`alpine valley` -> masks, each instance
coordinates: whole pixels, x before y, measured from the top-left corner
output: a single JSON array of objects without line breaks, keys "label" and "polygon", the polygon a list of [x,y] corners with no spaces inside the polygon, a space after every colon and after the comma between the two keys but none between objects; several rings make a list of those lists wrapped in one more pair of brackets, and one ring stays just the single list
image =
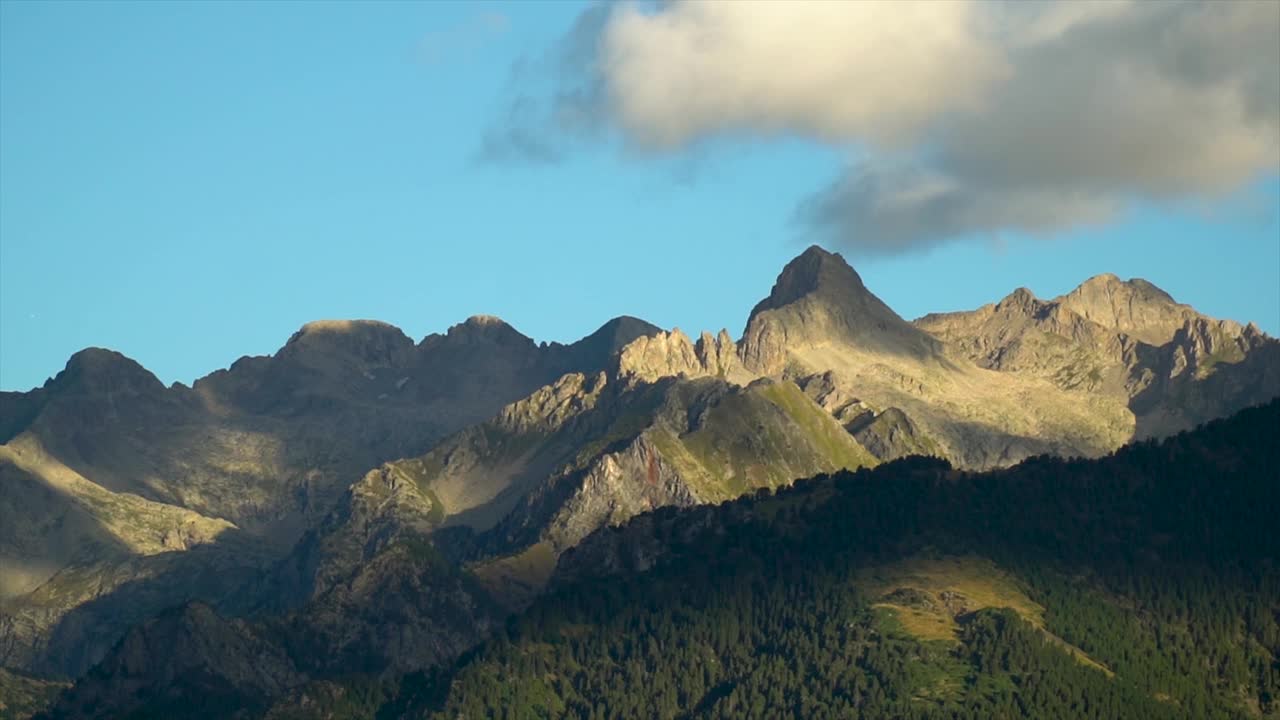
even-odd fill
[{"label": "alpine valley", "polygon": [[319,321],[302,326],[272,357],[247,357],[192,384],[165,386],[139,364],[109,349],[84,349],[40,389],[0,395],[0,718],[839,717],[1280,717],[1280,400],[1280,343],[1252,326],[1205,316],[1144,280],[1098,275],[1061,297],[1042,300],[1023,288],[979,309],[904,320],[875,296],[842,257],[813,246],[787,265],[736,341],[726,330],[696,337],[621,316],[574,344],[536,343],[499,319],[480,315],[416,343],[395,327],[374,321]]}]

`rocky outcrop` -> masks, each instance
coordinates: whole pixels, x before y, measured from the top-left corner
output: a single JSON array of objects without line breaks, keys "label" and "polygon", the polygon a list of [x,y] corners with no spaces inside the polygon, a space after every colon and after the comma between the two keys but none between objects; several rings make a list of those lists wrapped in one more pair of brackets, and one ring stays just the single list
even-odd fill
[{"label": "rocky outcrop", "polygon": [[865,417],[874,416],[874,409],[852,394],[852,390],[834,373],[829,371],[796,380],[798,386],[821,407],[847,428]]},{"label": "rocky outcrop", "polygon": [[566,374],[554,383],[537,390],[527,397],[503,408],[495,419],[495,424],[509,432],[528,432],[536,429],[548,432],[553,431],[574,417],[592,408],[608,383],[607,374],[602,371],[590,376],[579,373]]},{"label": "rocky outcrop", "polygon": [[577,481],[575,488],[547,525],[544,534],[556,555],[568,549],[599,527],[620,524],[633,517],[658,507],[672,506],[687,507],[703,500],[648,436],[642,433],[620,451],[601,455],[590,463]]},{"label": "rocky outcrop", "polygon": [[847,426],[858,442],[879,460],[885,462],[912,455],[939,456],[941,452],[935,443],[920,431],[901,409],[891,407],[879,413],[863,415]]},{"label": "rocky outcrop", "polygon": [[624,383],[653,382],[666,377],[692,378],[697,377],[715,377],[739,381],[750,377],[737,358],[737,346],[723,328],[716,337],[704,330],[696,343],[677,328],[669,332],[639,338],[623,348],[618,356],[617,375]]}]

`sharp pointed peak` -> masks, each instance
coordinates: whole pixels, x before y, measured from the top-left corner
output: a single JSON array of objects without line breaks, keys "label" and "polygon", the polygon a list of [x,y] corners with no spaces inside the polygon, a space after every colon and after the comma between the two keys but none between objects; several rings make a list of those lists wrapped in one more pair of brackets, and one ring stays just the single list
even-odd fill
[{"label": "sharp pointed peak", "polygon": [[817,244],[812,244],[794,259],[809,258],[838,259],[843,262],[842,256],[838,253],[829,251]]},{"label": "sharp pointed peak", "polygon": [[839,341],[887,353],[926,357],[938,356],[941,347],[933,337],[907,323],[865,286],[860,276],[840,255],[813,245],[790,262],[782,271],[768,296],[752,309],[738,353],[749,370],[767,374],[780,372],[785,365],[787,354],[798,347]]},{"label": "sharp pointed peak", "polygon": [[783,269],[784,274],[790,269],[795,272],[824,269],[851,273],[856,277],[857,273],[841,254],[829,251],[817,245],[812,245],[790,261]]},{"label": "sharp pointed peak", "polygon": [[806,296],[818,293],[855,294],[864,294],[868,292],[857,272],[837,253],[830,252],[814,244],[786,264],[777,278],[769,296],[756,307],[752,314],[768,309],[782,307]]}]

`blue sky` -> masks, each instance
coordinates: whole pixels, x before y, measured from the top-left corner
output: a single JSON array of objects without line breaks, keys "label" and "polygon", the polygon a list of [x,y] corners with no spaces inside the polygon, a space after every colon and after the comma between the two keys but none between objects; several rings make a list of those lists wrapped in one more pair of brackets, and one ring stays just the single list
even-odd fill
[{"label": "blue sky", "polygon": [[[725,327],[736,335],[785,262],[815,238],[798,220],[796,208],[864,151],[840,149],[800,132],[710,138],[684,150],[655,152],[610,139],[579,142],[556,163],[498,162],[477,158],[484,133],[504,116],[525,75],[511,69],[554,48],[585,7],[570,3],[453,4],[41,3],[0,3],[0,389],[25,391],[58,372],[70,354],[86,346],[110,347],[133,357],[166,381],[189,382],[244,355],[273,353],[303,322],[321,318],[376,318],[396,324],[416,339],[478,313],[496,314],[537,340],[571,341],[621,313],[692,331]],[[1268,334],[1280,334],[1280,183],[1271,169],[1211,197],[1135,197],[1104,221],[1041,233],[976,231],[947,243],[915,245],[890,253],[818,238],[850,259],[870,288],[904,316],[975,307],[1023,285],[1048,298],[1099,272],[1144,277],[1210,315],[1257,322]]]}]

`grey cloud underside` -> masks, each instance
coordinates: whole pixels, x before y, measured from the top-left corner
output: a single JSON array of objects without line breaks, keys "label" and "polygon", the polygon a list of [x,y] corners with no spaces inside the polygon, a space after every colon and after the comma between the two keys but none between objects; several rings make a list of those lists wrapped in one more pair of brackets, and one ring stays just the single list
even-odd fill
[{"label": "grey cloud underside", "polygon": [[808,229],[866,252],[888,252],[933,244],[958,236],[1002,230],[1043,233],[1110,219],[1133,197],[1161,200],[1219,195],[1280,164],[1280,99],[1280,3],[1249,3],[1221,9],[1191,5],[1144,4],[1132,17],[1075,29],[1059,39],[1014,52],[1015,75],[993,95],[990,112],[953,118],[929,140],[933,151],[902,166],[869,164],[856,168],[803,203],[798,216]]},{"label": "grey cloud underside", "polygon": [[1002,191],[964,183],[916,169],[888,169],[868,166],[849,171],[831,185],[807,199],[797,208],[796,219],[805,229],[852,246],[864,255],[893,254],[908,248],[924,248],[954,237],[999,230],[1017,230],[1040,234],[1088,221],[1101,221],[1113,215],[1120,203],[1103,193],[1083,191],[1064,192],[1043,189]]}]

